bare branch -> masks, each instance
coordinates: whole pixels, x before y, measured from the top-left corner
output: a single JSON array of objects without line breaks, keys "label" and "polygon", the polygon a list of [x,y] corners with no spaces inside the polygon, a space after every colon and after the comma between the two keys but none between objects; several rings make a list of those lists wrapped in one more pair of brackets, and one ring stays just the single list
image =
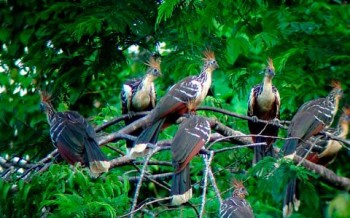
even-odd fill
[{"label": "bare branch", "polygon": [[[207,111],[211,111],[221,113],[230,116],[246,120],[255,121],[252,117],[238,114],[227,110],[213,107],[212,107],[207,106],[197,107],[197,111],[202,110]],[[280,128],[287,129],[288,129],[288,126],[285,126],[290,124],[290,121],[279,121],[279,124],[277,124],[271,121],[261,120],[262,119],[257,119],[256,122],[263,123],[270,125],[276,126]]]},{"label": "bare branch", "polygon": [[[160,147],[155,147],[153,150],[152,148],[150,152],[147,156],[144,162],[144,163],[140,176],[135,192],[132,204],[130,211],[130,212],[134,211],[136,207],[139,194],[140,189],[141,189],[143,178],[145,174],[148,164],[148,162],[153,155],[154,154],[160,150]],[[131,213],[130,216],[130,218],[133,218],[134,214],[135,213]]]},{"label": "bare branch", "polygon": [[296,164],[300,163],[306,168],[320,175],[322,180],[329,185],[338,189],[342,189],[348,191],[350,190],[350,179],[345,177],[341,177],[337,175],[331,170],[321,165],[315,164],[299,156],[295,155],[293,159]]},{"label": "bare branch", "polygon": [[166,198],[157,199],[146,203],[141,205],[141,206],[136,209],[131,211],[128,213],[121,216],[120,217],[120,218],[130,216],[134,214],[136,212],[140,210],[144,207],[149,205],[163,201],[171,200],[173,198],[171,197],[164,197]]},{"label": "bare branch", "polygon": [[147,115],[150,112],[146,111],[148,112],[139,112],[132,114],[133,115],[127,114],[121,115],[121,116],[108,121],[100,125],[95,127],[95,131],[98,132],[103,130],[109,127],[110,126],[122,121],[128,118],[135,117],[139,117]]}]

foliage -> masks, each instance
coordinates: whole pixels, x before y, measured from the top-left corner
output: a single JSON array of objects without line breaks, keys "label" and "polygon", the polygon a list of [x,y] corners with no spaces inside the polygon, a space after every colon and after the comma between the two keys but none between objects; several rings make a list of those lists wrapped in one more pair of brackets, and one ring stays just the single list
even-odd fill
[{"label": "foliage", "polygon": [[[38,90],[48,90],[54,94],[54,104],[60,110],[73,109],[92,119],[95,125],[120,115],[119,95],[121,84],[129,78],[142,75],[145,69],[144,63],[153,52],[162,57],[162,70],[164,77],[157,81],[158,97],[162,96],[169,86],[187,75],[198,73],[201,63],[202,51],[210,47],[215,53],[220,69],[215,72],[211,96],[207,97],[205,104],[223,108],[242,114],[246,114],[246,100],[251,87],[262,80],[260,73],[268,57],[273,58],[277,72],[274,83],[280,91],[282,102],[281,119],[290,119],[300,105],[307,100],[326,95],[330,89],[329,84],[332,79],[340,80],[344,89],[349,86],[348,73],[350,66],[349,18],[350,8],[345,1],[295,1],[241,0],[233,1],[167,0],[163,1],[147,0],[142,2],[127,0],[114,1],[110,0],[44,1],[0,1],[0,64],[0,155],[21,156],[29,155],[30,160],[34,162],[45,156],[52,148],[45,116],[40,113]],[[117,216],[128,212],[132,192],[125,183],[119,181],[121,175],[133,168],[127,167],[118,168],[96,180],[91,180],[79,169],[74,171],[62,164],[34,178],[30,183],[1,181],[1,214],[9,214],[14,207],[13,216],[21,216],[34,213],[39,215],[45,207],[48,213],[60,216],[69,213],[91,216]],[[308,193],[302,196],[302,201],[307,202],[301,211],[301,215],[318,217],[322,214],[349,214],[349,208],[340,205],[349,205],[348,194],[337,194],[331,187],[326,187],[316,180],[309,181],[306,170],[283,163],[271,177],[256,176],[263,169],[274,169],[274,160],[268,159],[251,168],[251,151],[247,149],[238,149],[215,156],[213,167],[221,191],[229,190],[232,177],[247,179],[247,186],[250,193],[249,199],[258,217],[275,217],[281,215],[282,188],[288,176],[299,176]],[[191,164],[195,192],[192,203],[198,206],[200,200],[203,163],[202,158],[196,158]],[[206,116],[217,118],[225,124],[243,132],[247,132],[247,122],[207,111]],[[341,152],[338,161],[331,166],[340,175],[349,176],[348,152]],[[195,213],[190,206],[181,207],[181,212],[166,210],[160,207],[153,206],[147,209],[168,217],[180,213],[184,216],[191,216]],[[167,196],[168,192],[160,189],[152,183],[144,182],[142,198]],[[209,200],[207,204],[208,216],[214,215],[218,208],[217,200]],[[152,173],[169,172],[172,168],[151,166]],[[162,138],[171,138],[177,130],[173,127],[162,134]],[[104,149],[111,159],[117,156],[112,150]],[[169,160],[170,154],[155,156],[160,160]],[[120,124],[107,129],[108,133],[120,129]],[[328,210],[320,209],[326,202],[331,202]],[[117,142],[114,146],[124,149],[123,142]],[[217,143],[216,149],[228,145],[224,143]],[[137,53],[130,50],[134,46],[138,46]],[[349,103],[349,98],[345,98],[342,104]],[[230,190],[222,195],[229,197]],[[277,145],[283,144],[283,140],[278,140]],[[211,188],[208,195],[214,197]],[[283,129],[279,135],[285,136]]]},{"label": "foliage", "polygon": [[[38,174],[28,183],[21,180],[13,185],[4,181],[0,181],[0,185],[2,192],[1,214],[13,214],[15,217],[28,215],[30,214],[37,217],[45,215],[49,215],[52,217],[58,217],[77,216],[82,217],[86,216],[91,217],[115,217],[124,213],[129,207],[128,192],[130,188],[128,180],[121,180],[117,173],[112,172],[107,175],[97,179],[91,179],[85,169],[76,168],[73,170],[68,165],[52,165],[49,170],[41,174]],[[12,207],[14,202],[16,202],[16,207]]]}]

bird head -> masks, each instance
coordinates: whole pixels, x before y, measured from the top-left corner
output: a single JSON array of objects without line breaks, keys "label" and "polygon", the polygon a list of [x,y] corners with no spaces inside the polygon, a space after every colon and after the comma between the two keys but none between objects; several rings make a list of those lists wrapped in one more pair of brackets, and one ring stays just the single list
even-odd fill
[{"label": "bird head", "polygon": [[343,91],[341,87],[341,83],[338,81],[332,81],[331,85],[333,88],[330,94],[334,96],[336,99],[340,99],[343,95]]},{"label": "bird head", "polygon": [[152,76],[152,77],[156,78],[162,75],[160,67],[160,59],[155,59],[154,57],[150,57],[150,60],[145,64],[149,67],[147,71],[147,74]]},{"label": "bird head", "polygon": [[40,91],[41,100],[40,107],[41,112],[46,112],[50,109],[51,101],[51,95],[44,91]]},{"label": "bird head", "polygon": [[209,69],[213,71],[214,70],[218,68],[219,68],[219,66],[216,60],[215,61],[215,57],[214,52],[213,52],[209,50],[203,52],[204,56],[205,56],[203,60],[204,60],[205,64],[204,63],[204,67]]},{"label": "bird head", "polygon": [[234,190],[233,195],[234,197],[238,197],[242,199],[244,199],[247,195],[248,197],[248,193],[246,189],[243,184],[243,182],[238,180],[234,180],[233,182]]},{"label": "bird head", "polygon": [[275,76],[275,69],[273,63],[273,61],[270,57],[267,62],[268,62],[268,64],[266,68],[265,69],[265,76],[267,76],[271,78]]}]

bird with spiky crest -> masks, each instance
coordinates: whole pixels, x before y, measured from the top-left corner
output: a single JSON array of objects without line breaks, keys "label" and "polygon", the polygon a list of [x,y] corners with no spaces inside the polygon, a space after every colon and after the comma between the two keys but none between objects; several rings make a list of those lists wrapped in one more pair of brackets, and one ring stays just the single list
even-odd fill
[{"label": "bird with spiky crest", "polygon": [[[125,119],[125,125],[128,125],[141,117],[134,117],[132,116],[134,112],[150,111],[155,107],[156,103],[156,91],[154,85],[154,80],[161,76],[160,59],[155,59],[154,57],[150,57],[149,62],[145,63],[148,67],[148,68],[144,77],[142,78],[136,78],[126,81],[123,85],[121,93],[122,114],[129,114],[130,118]],[[128,150],[132,148],[133,141],[127,140],[126,144]],[[137,136],[141,133],[141,130],[137,130],[132,133],[132,135]]]},{"label": "bird with spiky crest", "polygon": [[[324,129],[330,127],[333,121],[338,109],[339,103],[343,93],[340,82],[333,81],[332,86],[333,88],[327,97],[318,99],[312,100],[303,104],[298,110],[291,121],[291,123],[288,128],[288,132],[287,135],[289,139],[285,143],[282,148],[283,155],[288,158],[293,158],[302,142],[306,141],[320,132]],[[298,210],[300,201],[296,200],[295,194],[296,180],[294,179],[287,184],[286,191],[284,202],[283,211],[283,217],[288,217],[292,214],[293,210]]]},{"label": "bird with spiky crest", "polygon": [[[343,146],[342,142],[330,139],[326,137],[320,138],[315,137],[306,142],[302,143],[297,147],[296,154],[301,157],[305,158],[313,163],[321,165],[326,166],[330,164],[335,160],[337,155],[339,151]],[[290,181],[286,190],[284,201],[284,210],[285,216],[292,214],[293,210],[298,211],[300,205],[299,194],[300,192],[298,186],[299,180],[295,179]],[[350,117],[350,107],[345,107],[342,114],[339,119],[338,123],[337,128],[334,129],[330,128],[326,130],[333,135],[342,139],[345,139],[349,131]]]},{"label": "bird with spiky crest", "polygon": [[296,146],[302,141],[306,141],[312,136],[317,134],[325,128],[327,128],[333,123],[334,117],[337,112],[340,100],[343,93],[340,82],[333,81],[332,86],[333,88],[327,97],[318,99],[312,100],[303,104],[298,110],[291,121],[291,123],[288,128],[288,138],[289,138],[283,146],[282,149],[284,156],[287,156],[295,154]]},{"label": "bird with spiky crest", "polygon": [[160,101],[147,117],[147,124],[144,130],[136,140],[134,146],[130,152],[130,156],[140,156],[145,155],[145,151],[148,142],[154,144],[157,140],[160,131],[176,121],[181,116],[187,113],[195,112],[196,108],[202,103],[207,94],[212,82],[212,72],[219,67],[212,51],[204,51],[204,63],[201,71],[199,75],[191,76],[187,77],[171,87],[164,97],[162,97]]},{"label": "bird with spiky crest", "polygon": [[[252,117],[253,121],[248,120],[248,126],[251,134],[255,135],[272,136],[277,137],[279,127],[258,122],[255,120],[260,119],[277,123],[280,116],[280,96],[278,91],[276,87],[272,85],[272,80],[275,75],[275,70],[272,59],[269,58],[268,63],[264,71],[264,78],[263,83],[257,85],[252,88],[249,96],[248,105],[248,110],[247,112],[248,116]],[[253,162],[254,164],[266,156],[274,156],[273,149],[272,145],[276,138],[253,136],[252,139],[254,143],[260,143],[265,142],[267,146],[258,146],[254,147],[254,157]]]},{"label": "bird with spiky crest", "polygon": [[104,172],[108,172],[110,165],[110,163],[100,149],[96,139],[96,134],[93,127],[78,113],[74,111],[56,112],[51,102],[51,96],[45,92],[41,92],[41,102],[40,106],[42,111],[46,113],[48,122],[50,126],[50,135],[53,143],[62,157],[70,164],[80,163],[89,168],[92,176],[95,177]]},{"label": "bird with spiky crest", "polygon": [[224,201],[223,202],[220,207],[220,218],[253,218],[254,214],[252,209],[248,201],[245,199],[248,194],[247,190],[244,186],[242,181],[234,180],[233,183],[234,190],[232,196]]}]

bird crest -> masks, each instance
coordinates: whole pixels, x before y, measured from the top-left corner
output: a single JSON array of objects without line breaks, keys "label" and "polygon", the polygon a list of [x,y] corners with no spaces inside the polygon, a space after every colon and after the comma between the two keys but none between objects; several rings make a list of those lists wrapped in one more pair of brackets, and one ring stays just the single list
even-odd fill
[{"label": "bird crest", "polygon": [[343,109],[344,114],[348,116],[350,116],[350,106],[345,106]]},{"label": "bird crest", "polygon": [[160,59],[155,59],[155,58],[151,56],[149,60],[146,64],[148,66],[152,68],[156,69],[160,71]]},{"label": "bird crest", "polygon": [[268,63],[268,67],[273,70],[275,70],[273,63],[273,61],[269,56],[267,63]]},{"label": "bird crest", "polygon": [[233,185],[235,189],[244,188],[243,182],[240,180],[238,180],[234,179],[233,181]]},{"label": "bird crest", "polygon": [[341,89],[339,90],[343,89],[341,87],[341,83],[338,81],[334,80],[331,82],[331,86],[335,89]]},{"label": "bird crest", "polygon": [[215,58],[214,52],[210,50],[207,50],[203,52],[204,56],[205,56],[204,60],[207,61],[212,59],[216,59]]},{"label": "bird crest", "polygon": [[49,92],[44,91],[40,91],[41,101],[42,102],[47,102],[47,103],[51,102],[51,96],[52,98],[51,94],[47,93]]}]

